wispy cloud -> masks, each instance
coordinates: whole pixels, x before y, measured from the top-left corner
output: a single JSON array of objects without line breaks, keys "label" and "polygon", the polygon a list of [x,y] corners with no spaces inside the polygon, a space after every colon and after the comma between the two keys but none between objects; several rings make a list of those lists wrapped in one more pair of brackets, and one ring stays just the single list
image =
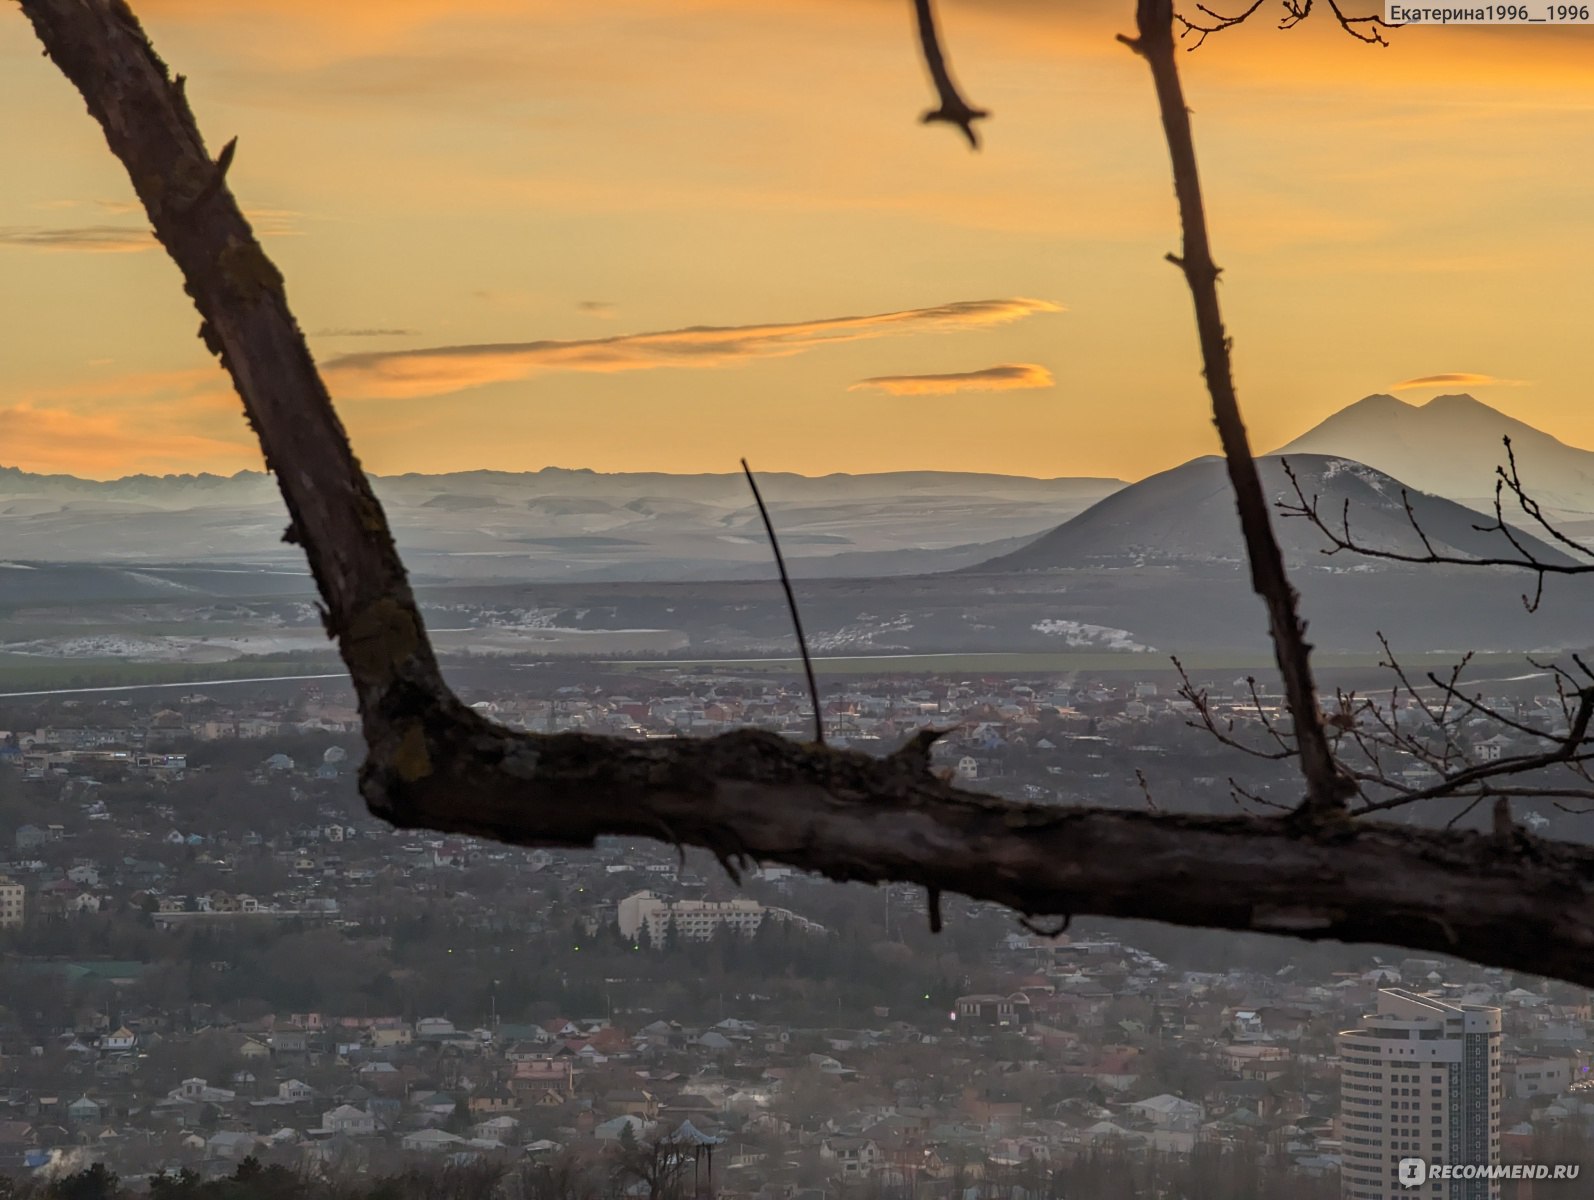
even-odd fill
[{"label": "wispy cloud", "polygon": [[1500,378],[1485,374],[1458,372],[1435,374],[1408,379],[1392,385],[1392,391],[1426,389],[1438,387],[1465,386],[1481,387],[1486,386],[1529,386],[1531,381]]},{"label": "wispy cloud", "polygon": [[579,310],[589,315],[606,319],[613,318],[617,313],[617,306],[611,302],[599,300],[583,300],[578,302],[577,306]]},{"label": "wispy cloud", "polygon": [[993,391],[1044,388],[1052,386],[1055,381],[1048,368],[1035,364],[1004,364],[967,372],[911,375],[891,375],[866,378],[851,385],[848,390],[877,390],[896,396],[942,394],[964,391]]},{"label": "wispy cloud", "polygon": [[402,351],[343,355],[324,364],[328,380],[339,396],[373,398],[410,398],[445,394],[555,371],[606,373],[663,368],[713,368],[766,358],[791,356],[827,346],[909,334],[977,329],[1010,323],[1036,314],[1062,312],[1062,306],[1046,300],[1012,298],[970,301],[879,314],[818,319],[802,322],[722,327],[701,326],[596,339],[448,346]]},{"label": "wispy cloud", "polygon": [[0,408],[0,444],[5,445],[5,463],[36,471],[65,471],[97,478],[143,470],[160,472],[211,469],[222,463],[252,467],[257,456],[246,436],[214,437],[184,431],[181,427],[154,427],[141,414],[115,411],[82,412],[24,402]]},{"label": "wispy cloud", "polygon": [[34,227],[20,226],[0,227],[0,245],[55,251],[68,251],[110,253],[140,252],[156,248],[157,244],[151,231],[145,227],[110,225],[93,225],[72,227]]},{"label": "wispy cloud", "polygon": [[415,336],[418,331],[405,328],[327,328],[314,331],[308,336],[331,338],[351,338],[405,336]]}]

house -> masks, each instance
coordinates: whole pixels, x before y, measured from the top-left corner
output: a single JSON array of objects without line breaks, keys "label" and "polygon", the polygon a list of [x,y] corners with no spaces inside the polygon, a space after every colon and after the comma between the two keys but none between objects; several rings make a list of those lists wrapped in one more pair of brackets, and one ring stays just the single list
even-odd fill
[{"label": "house", "polygon": [[297,1079],[290,1079],[279,1084],[278,1089],[278,1098],[286,1102],[293,1103],[300,1103],[313,1100],[317,1094],[313,1087]]},{"label": "house", "polygon": [[820,1159],[834,1164],[844,1178],[860,1178],[871,1174],[884,1159],[877,1142],[869,1138],[839,1136],[822,1139],[820,1146]]},{"label": "house", "polygon": [[520,1123],[516,1118],[506,1115],[499,1115],[478,1123],[472,1129],[473,1136],[478,1139],[507,1143],[519,1128]]},{"label": "house", "polygon": [[1126,1105],[1127,1110],[1151,1124],[1149,1140],[1154,1149],[1167,1153],[1190,1153],[1193,1149],[1205,1113],[1201,1105],[1170,1094],[1166,1093]]},{"label": "house", "polygon": [[229,1102],[236,1099],[236,1093],[230,1090],[212,1087],[202,1078],[191,1078],[183,1081],[179,1087],[168,1093],[168,1099],[196,1104],[211,1103],[216,1104]]},{"label": "house", "polygon": [[457,1135],[438,1129],[425,1129],[404,1135],[399,1146],[404,1152],[430,1154],[446,1152],[462,1146],[466,1140]]},{"label": "house", "polygon": [[1020,1027],[1029,1024],[1031,1000],[1025,992],[1015,992],[1010,995],[980,994],[960,996],[955,1001],[953,1019],[973,1025],[981,1025],[1001,1028]]},{"label": "house", "polygon": [[257,1039],[246,1037],[237,1048],[237,1054],[247,1061],[260,1062],[270,1058],[271,1050],[265,1043]]},{"label": "house", "polygon": [[131,1051],[135,1048],[137,1041],[137,1035],[123,1024],[114,1032],[101,1037],[99,1044],[101,1051],[109,1053],[126,1053]]},{"label": "house", "polygon": [[15,848],[19,850],[28,850],[37,848],[52,840],[48,831],[40,827],[30,824],[24,824],[16,830],[14,837]]},{"label": "house", "polygon": [[322,1115],[322,1130],[354,1137],[375,1135],[376,1127],[376,1119],[372,1114],[345,1103],[327,1112]]},{"label": "house", "polygon": [[222,1130],[212,1135],[205,1143],[205,1153],[208,1158],[232,1161],[240,1161],[254,1153],[260,1140],[256,1135],[237,1131]]},{"label": "house", "polygon": [[494,1114],[512,1111],[520,1105],[514,1094],[502,1084],[494,1083],[482,1088],[471,1094],[468,1100],[469,1111],[473,1114]]},{"label": "house", "polygon": [[385,1049],[412,1044],[414,1034],[406,1024],[387,1027],[376,1027],[367,1031],[366,1037],[372,1049]]},{"label": "house", "polygon": [[624,1114],[596,1125],[592,1131],[592,1135],[596,1140],[604,1142],[619,1141],[624,1135],[623,1131],[629,1129],[633,1137],[640,1139],[646,1132],[647,1124],[642,1118],[631,1114]]},{"label": "house", "polygon": [[616,1114],[632,1114],[650,1121],[657,1118],[659,1111],[658,1099],[651,1093],[644,1090],[629,1090],[610,1093],[605,1098],[605,1103],[610,1111]]},{"label": "house", "polygon": [[455,1098],[443,1092],[422,1092],[412,1097],[412,1104],[421,1112],[444,1118],[452,1116],[458,1106]]},{"label": "house", "polygon": [[573,1063],[569,1058],[540,1057],[522,1058],[514,1062],[508,1082],[511,1089],[517,1092],[537,1092],[552,1089],[568,1097],[573,1091]]}]

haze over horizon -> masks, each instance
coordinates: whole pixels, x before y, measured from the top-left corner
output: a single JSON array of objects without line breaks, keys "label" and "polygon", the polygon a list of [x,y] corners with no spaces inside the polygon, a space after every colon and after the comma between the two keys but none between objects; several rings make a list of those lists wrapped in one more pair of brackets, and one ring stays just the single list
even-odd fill
[{"label": "haze over horizon", "polygon": [[[1392,416],[1427,423],[1425,429],[1450,441],[1469,435],[1488,437],[1488,453],[1497,442],[1496,425],[1583,453],[1594,452],[1512,416],[1496,404],[1483,402],[1467,392],[1439,394],[1417,403],[1383,392],[1373,392],[1330,413],[1323,420],[1275,447],[1252,443],[1255,454],[1336,453],[1358,457],[1350,448],[1336,450],[1332,443],[1336,437],[1366,437],[1370,432],[1363,421],[1379,422]],[[1159,468],[1131,478],[1118,479],[1108,474],[1033,475],[1017,472],[906,466],[869,471],[761,469],[763,476],[783,475],[818,480],[833,477],[958,474],[1005,476],[1042,481],[1086,479],[1131,483],[1170,468]],[[428,476],[474,472],[535,473],[545,471],[602,476],[646,474],[742,477],[738,469],[674,470],[663,468],[611,470],[582,463],[548,463],[520,469],[463,466],[450,470],[372,471],[375,475],[392,478],[407,475]],[[190,477],[211,475],[226,478],[242,474],[264,474],[261,466],[242,467],[232,471],[131,471],[104,473],[61,471],[35,471],[19,463],[0,460],[0,472],[66,476],[92,482],[111,482],[139,477]],[[1474,420],[1456,419],[1457,401],[1473,409]],[[1466,494],[1464,489],[1454,486],[1424,488],[1442,494]],[[1480,477],[1483,492],[1492,487],[1492,469]],[[1468,463],[1451,463],[1454,471],[1469,470]]]}]

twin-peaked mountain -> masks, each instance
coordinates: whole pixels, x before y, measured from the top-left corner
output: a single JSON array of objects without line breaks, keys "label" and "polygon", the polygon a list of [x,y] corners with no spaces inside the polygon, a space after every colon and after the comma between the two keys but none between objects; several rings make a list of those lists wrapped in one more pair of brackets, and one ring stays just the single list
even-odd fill
[{"label": "twin-peaked mountain", "polygon": [[1594,452],[1572,447],[1463,393],[1440,396],[1423,405],[1411,405],[1389,395],[1371,395],[1339,411],[1274,453],[1286,455],[1323,454],[1345,457],[1388,473],[1411,487],[1491,511],[1497,466],[1506,463],[1502,439],[1509,437],[1522,478],[1535,499],[1549,511],[1571,520],[1594,518]]}]

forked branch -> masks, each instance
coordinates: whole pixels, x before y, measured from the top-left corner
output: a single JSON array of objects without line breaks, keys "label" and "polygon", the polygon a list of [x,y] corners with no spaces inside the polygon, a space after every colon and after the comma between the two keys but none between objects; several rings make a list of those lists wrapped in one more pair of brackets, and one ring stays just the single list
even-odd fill
[{"label": "forked branch", "polygon": [[1167,256],[1183,273],[1193,299],[1205,380],[1248,555],[1253,590],[1264,600],[1306,787],[1301,816],[1316,821],[1340,812],[1353,787],[1333,760],[1318,709],[1304,625],[1298,614],[1298,596],[1287,576],[1281,551],[1272,529],[1266,499],[1239,408],[1233,380],[1230,341],[1224,329],[1217,288],[1220,271],[1212,258],[1189,114],[1177,68],[1172,0],[1137,0],[1137,36],[1119,39],[1144,58],[1151,69],[1165,135],[1170,152],[1183,236],[1181,253]]},{"label": "forked branch", "polygon": [[[1254,0],[1249,6],[1227,16],[1201,2],[1194,4],[1195,17],[1175,12],[1175,20],[1179,23],[1181,39],[1195,37],[1188,50],[1198,49],[1208,37],[1243,24],[1253,17],[1263,6],[1266,0]],[[1336,0],[1324,0],[1341,28],[1358,40],[1370,44],[1387,46],[1382,30],[1400,27],[1375,14],[1359,16],[1348,15]],[[1316,0],[1283,0],[1283,14],[1277,27],[1282,30],[1290,30],[1310,16]]]},{"label": "forked branch", "polygon": [[[1594,549],[1568,536],[1554,525],[1522,480],[1510,439],[1503,439],[1508,464],[1497,467],[1493,503],[1494,521],[1471,526],[1475,532],[1498,535],[1509,552],[1495,555],[1454,553],[1439,550],[1416,515],[1410,491],[1403,487],[1400,494],[1406,521],[1424,549],[1419,553],[1372,545],[1356,535],[1352,527],[1350,500],[1346,498],[1335,520],[1324,516],[1318,495],[1308,495],[1286,457],[1280,461],[1295,495],[1295,501],[1282,500],[1275,503],[1282,517],[1304,519],[1324,536],[1330,544],[1321,550],[1326,556],[1347,552],[1367,557],[1410,564],[1518,568],[1534,573],[1536,587],[1532,595],[1522,596],[1528,612],[1537,611],[1547,575],[1580,575],[1594,573],[1594,561],[1581,561],[1571,555],[1594,560]],[[1507,523],[1504,495],[1513,495],[1523,513],[1556,543],[1548,546]]]}]

